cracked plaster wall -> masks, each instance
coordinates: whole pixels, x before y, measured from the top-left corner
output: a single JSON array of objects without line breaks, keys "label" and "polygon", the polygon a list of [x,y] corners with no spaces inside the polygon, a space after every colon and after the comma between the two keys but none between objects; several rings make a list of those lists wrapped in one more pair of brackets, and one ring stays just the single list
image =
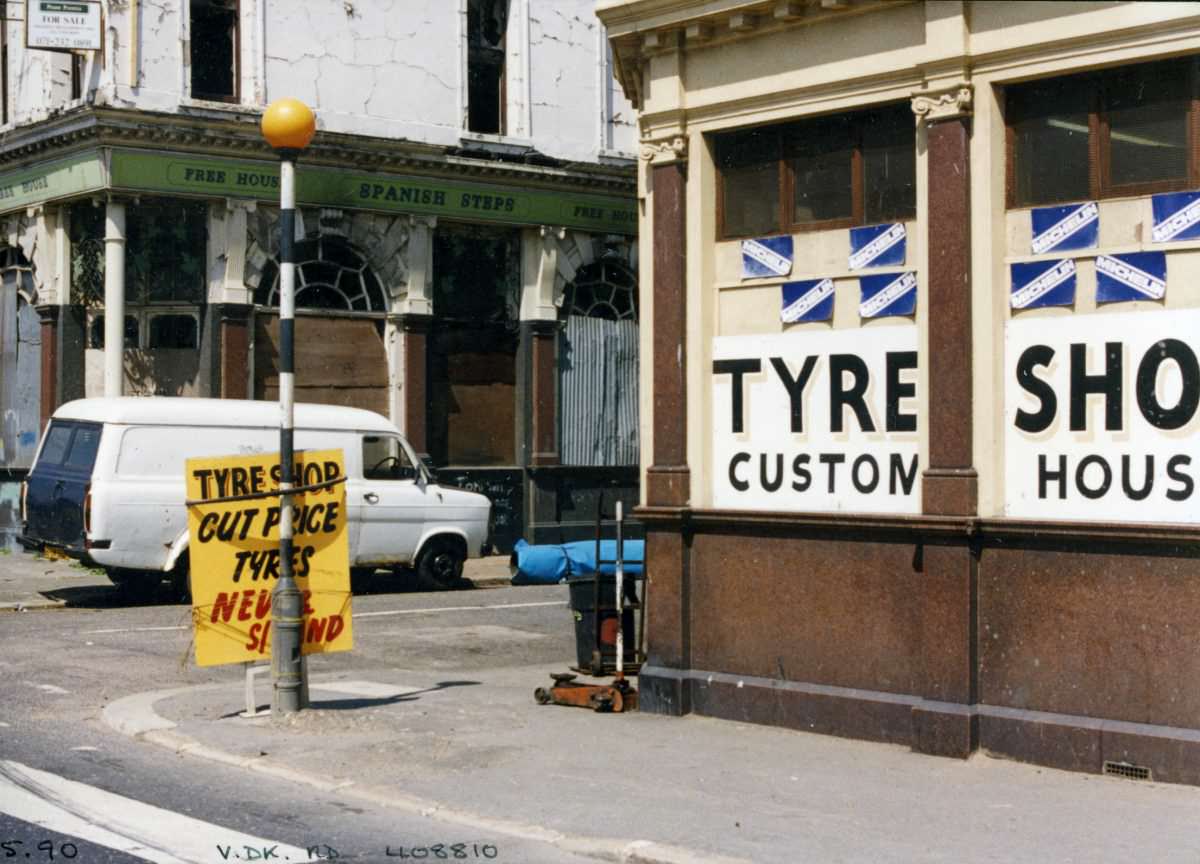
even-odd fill
[{"label": "cracked plaster wall", "polygon": [[[466,0],[241,0],[240,34],[241,104],[258,108],[285,94],[304,100],[316,110],[319,128],[335,132],[404,139],[445,146],[460,145],[465,95],[462,40]],[[608,74],[601,83],[601,64],[605,43],[591,0],[511,0],[507,83],[509,136],[553,157],[593,162],[603,150],[633,154],[636,144],[632,110]],[[116,0],[106,0],[104,64],[91,54],[85,72],[85,101],[173,114],[200,105],[227,112],[235,106],[193,102],[188,96],[190,49],[185,0],[135,0]],[[15,123],[29,123],[80,103],[70,100],[70,60],[67,54],[23,50],[22,21],[7,22],[12,67],[10,100]],[[616,124],[606,125],[605,88],[611,89]],[[136,53],[131,51],[131,29],[136,19]],[[7,1],[17,11],[24,4]]]}]

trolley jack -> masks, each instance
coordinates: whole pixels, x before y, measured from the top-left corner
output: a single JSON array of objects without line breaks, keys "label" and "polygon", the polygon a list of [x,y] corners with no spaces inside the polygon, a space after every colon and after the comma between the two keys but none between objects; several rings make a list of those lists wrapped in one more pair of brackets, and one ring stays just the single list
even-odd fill
[{"label": "trolley jack", "polygon": [[555,682],[551,688],[536,688],[534,696],[539,704],[555,704],[589,708],[600,713],[620,713],[626,711],[636,710],[638,693],[619,672],[612,684],[588,684],[576,681],[576,675],[569,673],[552,673],[551,677]]}]

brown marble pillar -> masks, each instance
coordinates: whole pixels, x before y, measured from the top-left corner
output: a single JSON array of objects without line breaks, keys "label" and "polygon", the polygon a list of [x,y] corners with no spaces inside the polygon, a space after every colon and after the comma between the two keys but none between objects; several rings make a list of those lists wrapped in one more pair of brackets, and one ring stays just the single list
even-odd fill
[{"label": "brown marble pillar", "polygon": [[957,115],[943,118],[930,117],[927,122],[928,205],[926,212],[928,247],[928,304],[929,456],[922,489],[924,513],[939,515],[974,515],[977,511],[977,476],[973,463],[973,410],[970,257],[970,116]]},{"label": "brown marble pillar", "polygon": [[428,420],[428,337],[433,316],[421,314],[405,314],[400,316],[400,324],[403,334],[404,365],[403,384],[403,411],[405,435],[419,456],[424,459],[428,456],[427,430]]},{"label": "brown marble pillar", "polygon": [[247,304],[220,304],[216,316],[219,328],[219,367],[220,371],[219,394],[221,398],[240,399],[250,398],[249,385],[250,314],[252,307]]},{"label": "brown marble pillar", "polygon": [[651,506],[685,506],[689,499],[690,474],[687,462],[686,391],[686,161],[676,160],[651,166],[653,221],[652,253],[653,257],[653,314],[652,318],[653,370],[652,463],[647,470],[647,504]]},{"label": "brown marble pillar", "polygon": [[59,376],[58,361],[58,325],[62,307],[57,305],[38,306],[41,328],[40,428],[44,431],[51,416],[59,403],[59,397],[57,385]]},{"label": "brown marble pillar", "polygon": [[557,430],[557,321],[530,321],[531,353],[531,444],[530,464],[536,466],[558,465],[560,461]]}]

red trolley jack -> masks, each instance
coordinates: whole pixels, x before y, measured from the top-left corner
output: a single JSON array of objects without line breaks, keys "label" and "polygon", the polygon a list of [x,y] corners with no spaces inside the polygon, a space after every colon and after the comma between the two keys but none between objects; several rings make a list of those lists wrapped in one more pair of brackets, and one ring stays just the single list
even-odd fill
[{"label": "red trolley jack", "polygon": [[638,693],[619,672],[612,684],[590,684],[577,681],[576,675],[569,673],[553,673],[554,685],[549,688],[536,688],[534,695],[539,704],[555,704],[588,708],[601,713],[619,713],[637,709]]}]

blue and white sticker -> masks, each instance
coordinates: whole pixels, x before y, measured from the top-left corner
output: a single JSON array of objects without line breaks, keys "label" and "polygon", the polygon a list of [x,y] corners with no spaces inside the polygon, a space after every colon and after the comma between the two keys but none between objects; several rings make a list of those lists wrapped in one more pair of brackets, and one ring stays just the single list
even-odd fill
[{"label": "blue and white sticker", "polygon": [[1200,191],[1162,194],[1152,196],[1152,209],[1153,219],[1152,238],[1154,242],[1165,242],[1200,239]]},{"label": "blue and white sticker", "polygon": [[899,274],[885,274],[860,277],[861,300],[859,310],[860,317],[864,319],[894,316],[909,316],[915,312],[917,295],[917,281],[915,273],[906,272]]},{"label": "blue and white sticker", "polygon": [[1162,300],[1166,291],[1166,257],[1163,251],[1145,252],[1098,256],[1096,260],[1097,286],[1096,298],[1099,303],[1116,302],[1134,300]]},{"label": "blue and white sticker", "polygon": [[1039,308],[1049,306],[1074,305],[1076,282],[1076,266],[1073,258],[1061,260],[1011,264],[1011,289],[1010,302],[1013,309]]},{"label": "blue and white sticker", "polygon": [[782,295],[781,318],[784,323],[820,321],[828,321],[832,319],[834,300],[834,284],[832,278],[787,282],[782,285]]},{"label": "blue and white sticker", "polygon": [[1043,254],[1052,252],[1093,248],[1098,244],[1099,208],[1095,202],[1087,202],[1083,204],[1054,207],[1035,208],[1031,211],[1032,231],[1032,250],[1034,254]]},{"label": "blue and white sticker", "polygon": [[793,255],[793,238],[789,236],[775,237],[743,240],[741,244],[742,258],[742,278],[754,278],[784,276],[791,274]]},{"label": "blue and white sticker", "polygon": [[905,262],[906,248],[906,231],[903,223],[892,223],[850,229],[850,244],[849,269],[856,270],[868,267],[893,266],[902,266]]}]

